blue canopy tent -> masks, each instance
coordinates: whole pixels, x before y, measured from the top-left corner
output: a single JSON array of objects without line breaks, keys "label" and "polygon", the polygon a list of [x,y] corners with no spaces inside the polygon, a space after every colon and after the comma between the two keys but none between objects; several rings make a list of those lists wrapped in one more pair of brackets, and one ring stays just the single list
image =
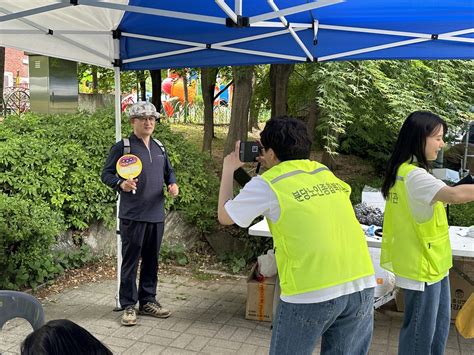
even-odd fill
[{"label": "blue canopy tent", "polygon": [[395,59],[474,59],[474,0],[345,0],[181,0],[177,1],[141,0],[3,0],[0,4],[0,46],[12,47],[35,53],[114,68],[115,72],[116,138],[121,139],[120,118],[120,71],[186,67],[196,67],[348,60]]},{"label": "blue canopy tent", "polygon": [[[169,1],[145,0],[3,0],[0,6],[0,45],[17,48],[40,54],[108,67],[114,67],[118,76],[118,71],[187,67],[196,67],[346,60],[391,59],[472,59],[474,55],[474,0],[441,1],[437,0],[266,0],[191,0]],[[117,129],[117,139],[121,135]]]}]

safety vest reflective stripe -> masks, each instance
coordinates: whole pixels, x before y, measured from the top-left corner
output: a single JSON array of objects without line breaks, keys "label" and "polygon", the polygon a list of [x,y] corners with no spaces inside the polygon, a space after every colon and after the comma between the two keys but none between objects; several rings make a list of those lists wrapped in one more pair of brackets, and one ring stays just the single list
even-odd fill
[{"label": "safety vest reflective stripe", "polygon": [[305,174],[309,174],[313,175],[317,173],[326,170],[330,170],[326,167],[322,167],[320,168],[313,170],[315,171],[308,172],[300,170],[295,171],[284,174],[272,180],[271,183],[273,184],[285,178],[290,177],[295,175],[304,173]]}]

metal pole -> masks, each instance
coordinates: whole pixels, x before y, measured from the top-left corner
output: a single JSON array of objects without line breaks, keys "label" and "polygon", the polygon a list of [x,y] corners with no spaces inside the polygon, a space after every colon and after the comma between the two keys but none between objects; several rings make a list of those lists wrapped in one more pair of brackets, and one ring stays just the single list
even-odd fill
[{"label": "metal pole", "polygon": [[470,126],[470,121],[467,121],[466,124],[466,131],[465,135],[466,135],[465,143],[464,160],[463,158],[462,175],[464,175],[460,178],[462,178],[467,175],[466,172],[467,166],[468,150],[469,144]]},{"label": "metal pole", "polygon": [[[121,134],[121,88],[120,71],[120,67],[116,66],[114,69],[115,97],[115,135],[116,143],[122,139]],[[116,228],[117,250],[117,286],[115,298],[116,300],[116,306],[115,310],[121,310],[121,307],[119,299],[120,281],[120,277],[122,258],[121,248],[122,246],[120,234],[120,221],[118,217],[119,212],[120,198],[120,193],[117,198],[116,211]],[[120,39],[114,40],[115,50],[115,58],[119,58],[119,53]]]}]

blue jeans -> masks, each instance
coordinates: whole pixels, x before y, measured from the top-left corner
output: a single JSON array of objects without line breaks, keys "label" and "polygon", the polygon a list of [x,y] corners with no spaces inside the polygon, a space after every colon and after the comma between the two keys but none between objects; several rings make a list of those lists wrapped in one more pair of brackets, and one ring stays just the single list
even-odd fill
[{"label": "blue jeans", "polygon": [[273,325],[270,354],[311,354],[319,338],[321,337],[321,354],[367,354],[373,333],[373,305],[374,289],[370,288],[362,291],[336,298],[325,302],[309,304],[293,304],[280,301],[278,307],[275,321]]},{"label": "blue jeans", "polygon": [[441,281],[431,285],[426,285],[424,291],[416,291],[403,289],[405,306],[404,307],[404,321],[400,332],[398,353],[401,355],[422,354],[440,355],[444,354],[448,336],[450,324],[450,312],[451,308],[450,303],[450,292],[449,277],[445,277]]}]

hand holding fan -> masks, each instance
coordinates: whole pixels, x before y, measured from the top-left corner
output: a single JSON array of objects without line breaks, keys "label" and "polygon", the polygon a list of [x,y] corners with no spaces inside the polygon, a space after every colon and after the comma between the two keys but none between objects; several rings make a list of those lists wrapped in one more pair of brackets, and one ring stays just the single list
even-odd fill
[{"label": "hand holding fan", "polygon": [[[142,163],[139,157],[135,155],[131,154],[126,154],[119,158],[116,164],[116,169],[118,174],[124,179],[131,180],[137,177],[141,173],[142,169]],[[135,194],[135,190],[132,190],[132,193]]]}]

